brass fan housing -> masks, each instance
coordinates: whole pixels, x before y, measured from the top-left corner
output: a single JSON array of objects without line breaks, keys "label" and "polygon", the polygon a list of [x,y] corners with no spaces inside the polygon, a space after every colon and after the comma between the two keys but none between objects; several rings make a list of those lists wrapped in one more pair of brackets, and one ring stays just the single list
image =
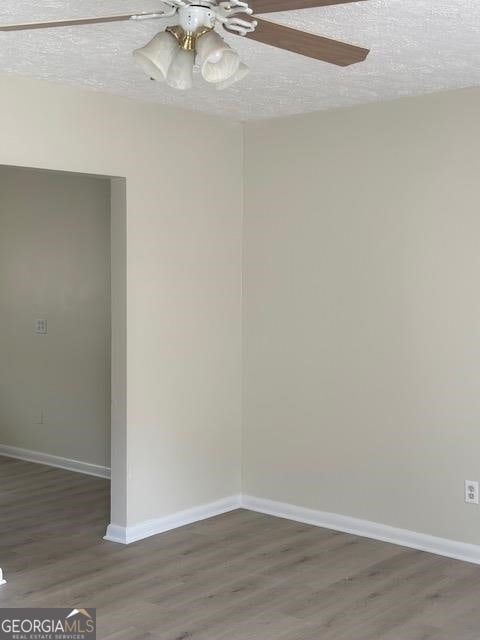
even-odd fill
[{"label": "brass fan housing", "polygon": [[200,27],[193,32],[186,31],[179,25],[166,27],[166,31],[173,35],[181,48],[187,51],[195,51],[196,43],[197,39],[212,29],[211,27],[205,27],[207,26]]}]

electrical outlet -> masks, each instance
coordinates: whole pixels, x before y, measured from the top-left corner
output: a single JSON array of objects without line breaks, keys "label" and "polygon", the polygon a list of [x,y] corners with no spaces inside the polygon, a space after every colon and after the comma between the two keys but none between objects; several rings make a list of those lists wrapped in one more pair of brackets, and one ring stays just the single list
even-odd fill
[{"label": "electrical outlet", "polygon": [[465,502],[468,504],[479,504],[479,482],[475,481],[465,480]]}]

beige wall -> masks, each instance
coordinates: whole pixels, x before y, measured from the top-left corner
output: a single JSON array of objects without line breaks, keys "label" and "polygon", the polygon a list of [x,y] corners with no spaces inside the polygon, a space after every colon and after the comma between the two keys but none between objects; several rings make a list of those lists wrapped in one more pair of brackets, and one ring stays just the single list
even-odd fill
[{"label": "beige wall", "polygon": [[[63,173],[0,167],[0,444],[66,457],[103,466],[110,465],[110,220],[110,185],[108,180]],[[48,334],[36,336],[34,326],[36,318],[47,318]]]},{"label": "beige wall", "polygon": [[463,503],[463,479],[479,479],[480,419],[480,217],[479,90],[469,90],[246,125],[246,188],[244,324],[244,490],[248,494],[480,544],[480,508]]},{"label": "beige wall", "polygon": [[[3,75],[0,79],[0,163],[126,177],[126,395],[126,402],[116,415],[126,411],[126,435],[115,423],[112,430],[113,522],[119,525],[132,524],[219,499],[239,491],[241,265],[242,171],[241,126],[228,121],[82,90]],[[119,274],[112,272],[112,289]],[[120,298],[112,306],[124,304]]]},{"label": "beige wall", "polygon": [[[245,134],[244,351],[244,490],[250,494],[471,542],[480,542],[477,507],[463,505],[463,479],[479,479],[477,456],[480,409],[477,368],[480,355],[480,306],[476,276],[480,266],[480,224],[477,213],[479,162],[477,147],[480,91],[472,90],[247,125]],[[112,190],[112,297],[113,363],[117,362],[112,417],[113,523],[129,525],[225,497],[240,489],[241,354],[242,132],[240,125],[210,117],[4,75],[0,79],[0,163],[123,177]],[[126,185],[126,211],[121,210]]]}]

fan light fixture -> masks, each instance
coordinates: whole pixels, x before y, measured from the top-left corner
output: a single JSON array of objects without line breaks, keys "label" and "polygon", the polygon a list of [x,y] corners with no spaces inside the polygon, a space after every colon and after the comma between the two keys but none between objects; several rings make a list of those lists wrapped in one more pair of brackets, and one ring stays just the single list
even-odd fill
[{"label": "fan light fixture", "polygon": [[214,85],[217,90],[222,90],[226,89],[235,83],[241,80],[248,75],[250,71],[247,65],[241,62],[237,71],[234,75],[227,79],[219,82]]},{"label": "fan light fixture", "polygon": [[223,82],[233,77],[239,69],[240,63],[239,55],[214,31],[210,30],[199,38],[196,46],[197,58],[204,81],[211,83]]},{"label": "fan light fixture", "polygon": [[[248,73],[248,69],[240,60],[238,53],[232,49],[214,29],[218,16],[209,4],[204,5],[187,5],[178,9],[179,24],[169,27],[163,32],[158,33],[147,45],[134,51],[134,58],[137,63],[152,80],[165,81],[173,88],[181,90],[190,89],[193,85],[193,73],[196,62],[204,80],[218,89],[225,89],[244,77]],[[254,29],[253,24],[237,18],[238,29],[249,30]]]},{"label": "fan light fixture", "polygon": [[193,71],[195,56],[193,51],[187,50],[177,47],[177,50],[169,67],[166,80],[168,85],[175,89],[184,90],[192,88],[193,84]]},{"label": "fan light fixture", "polygon": [[134,51],[133,55],[136,62],[144,71],[147,75],[155,80],[161,81],[166,80],[168,71],[178,47],[176,38],[170,32],[166,31],[157,34],[149,43],[142,48]]},{"label": "fan light fixture", "polygon": [[219,90],[225,89],[244,78],[250,70],[240,60],[238,54],[220,36],[214,29],[221,26],[229,33],[328,63],[344,67],[364,61],[369,53],[368,49],[309,33],[256,17],[259,14],[304,9],[357,2],[361,0],[158,0],[159,6],[153,11],[77,18],[65,18],[49,21],[0,24],[0,32],[8,32],[113,23],[127,21],[138,21],[176,18],[176,24],[159,33],[147,44],[133,53],[135,61],[151,79],[165,82],[173,88],[184,90],[193,86],[193,71],[197,65],[205,81]]}]

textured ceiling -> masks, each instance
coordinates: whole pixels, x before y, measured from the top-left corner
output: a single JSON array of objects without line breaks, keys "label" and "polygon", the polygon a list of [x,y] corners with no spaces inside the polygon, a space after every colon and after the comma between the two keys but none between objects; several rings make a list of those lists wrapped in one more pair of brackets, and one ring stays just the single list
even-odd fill
[{"label": "textured ceiling", "polygon": [[[178,92],[161,83],[151,82],[133,63],[131,51],[147,42],[165,24],[160,21],[131,22],[25,32],[0,33],[0,70],[67,84],[88,86],[105,92],[223,115],[243,120],[313,111],[430,92],[480,85],[480,0],[369,0],[358,3],[262,16],[288,25],[371,48],[371,53],[366,62],[346,68],[339,68],[234,36],[227,37],[253,71],[249,77],[227,91],[219,92],[197,79],[195,89],[185,93]],[[30,0],[0,0],[0,19],[1,23],[151,10],[159,5],[153,0],[45,0],[35,3]]]}]

